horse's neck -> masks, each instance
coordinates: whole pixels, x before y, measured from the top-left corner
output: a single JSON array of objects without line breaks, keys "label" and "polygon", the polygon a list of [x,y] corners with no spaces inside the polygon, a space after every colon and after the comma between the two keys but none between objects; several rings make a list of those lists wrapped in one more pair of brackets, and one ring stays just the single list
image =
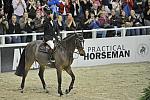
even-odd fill
[{"label": "horse's neck", "polygon": [[71,53],[73,53],[75,49],[75,43],[74,39],[70,39],[70,42],[69,40],[67,41],[62,41],[62,45],[66,51],[66,52]]}]

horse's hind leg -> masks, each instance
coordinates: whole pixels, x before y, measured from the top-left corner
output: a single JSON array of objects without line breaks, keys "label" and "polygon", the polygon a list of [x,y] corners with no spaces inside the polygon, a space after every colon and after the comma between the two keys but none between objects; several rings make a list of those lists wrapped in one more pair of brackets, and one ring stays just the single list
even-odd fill
[{"label": "horse's hind leg", "polygon": [[43,87],[43,88],[47,94],[49,92],[46,87],[46,84],[44,79],[44,75],[45,67],[41,66],[40,65],[39,73],[40,74],[38,74],[42,83]]},{"label": "horse's hind leg", "polygon": [[25,81],[28,71],[25,71],[25,72],[22,77],[21,88],[21,93],[23,93]]},{"label": "horse's hind leg", "polygon": [[66,89],[66,94],[68,94],[73,88],[74,83],[75,79],[75,76],[73,72],[72,71],[71,67],[68,67],[68,68],[64,70],[71,76],[72,80],[70,84],[69,89]]}]

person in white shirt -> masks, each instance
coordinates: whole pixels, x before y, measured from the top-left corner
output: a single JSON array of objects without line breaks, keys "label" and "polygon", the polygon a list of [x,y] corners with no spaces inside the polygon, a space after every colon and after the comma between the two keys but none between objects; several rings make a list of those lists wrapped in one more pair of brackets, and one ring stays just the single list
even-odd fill
[{"label": "person in white shirt", "polygon": [[26,10],[26,4],[24,0],[13,0],[12,3],[14,11],[14,15],[15,14],[17,18],[17,22],[19,22],[19,20],[23,15]]}]

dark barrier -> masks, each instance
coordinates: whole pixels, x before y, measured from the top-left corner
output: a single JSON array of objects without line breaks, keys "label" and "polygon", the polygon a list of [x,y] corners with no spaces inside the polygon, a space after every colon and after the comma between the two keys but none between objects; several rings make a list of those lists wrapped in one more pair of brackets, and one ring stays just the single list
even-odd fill
[{"label": "dark barrier", "polygon": [[13,71],[13,63],[15,56],[14,58],[15,54],[14,56],[14,50],[18,48],[19,49],[21,49],[21,47],[13,47],[9,48],[0,48],[0,58],[1,56],[0,61],[0,67],[1,65],[0,69],[1,67],[1,72],[8,72]]}]

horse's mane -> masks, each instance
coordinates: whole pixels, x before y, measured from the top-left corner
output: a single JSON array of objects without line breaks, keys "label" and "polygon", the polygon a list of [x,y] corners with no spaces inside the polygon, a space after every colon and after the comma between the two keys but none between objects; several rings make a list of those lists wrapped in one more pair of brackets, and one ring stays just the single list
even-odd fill
[{"label": "horse's mane", "polygon": [[71,39],[75,34],[69,34],[68,36],[63,39],[63,41],[67,41]]}]

